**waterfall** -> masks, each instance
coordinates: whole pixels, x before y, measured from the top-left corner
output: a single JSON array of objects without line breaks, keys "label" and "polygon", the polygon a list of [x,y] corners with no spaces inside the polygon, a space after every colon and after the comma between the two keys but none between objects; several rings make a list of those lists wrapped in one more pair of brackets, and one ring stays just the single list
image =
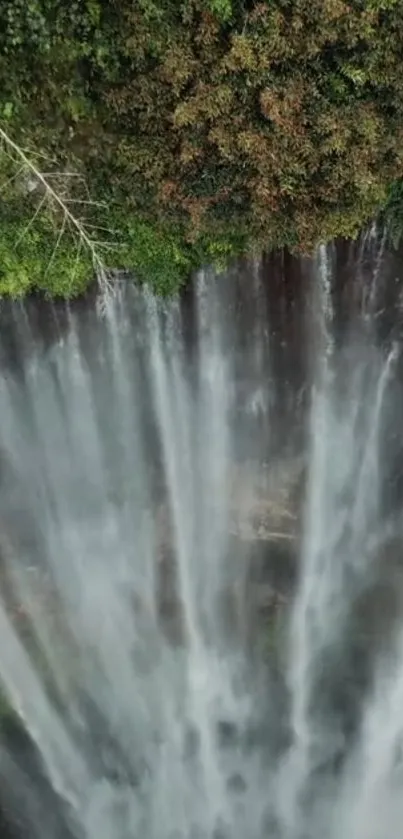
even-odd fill
[{"label": "waterfall", "polygon": [[[100,314],[92,300],[63,305],[33,301],[4,305],[0,317],[0,691],[4,704],[4,735],[0,737],[0,812],[9,812],[17,836],[25,835],[19,813],[30,837],[93,839],[245,839],[299,839],[345,835],[355,839],[393,839],[400,820],[403,674],[401,533],[399,463],[402,467],[398,420],[402,413],[400,334],[393,307],[401,292],[394,265],[388,266],[384,240],[374,234],[356,247],[354,260],[324,246],[302,271],[297,261],[258,260],[233,267],[224,277],[200,271],[184,295],[165,301],[123,280]],[[368,243],[373,250],[370,292],[364,282]],[[22,742],[34,768],[21,758]]]}]

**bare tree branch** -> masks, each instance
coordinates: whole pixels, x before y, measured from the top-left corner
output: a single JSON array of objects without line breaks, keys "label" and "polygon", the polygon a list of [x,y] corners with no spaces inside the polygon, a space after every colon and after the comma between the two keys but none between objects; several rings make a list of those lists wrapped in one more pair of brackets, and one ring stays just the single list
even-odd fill
[{"label": "bare tree branch", "polygon": [[[118,244],[95,240],[90,233],[88,229],[101,230],[111,234],[114,232],[105,227],[90,224],[75,214],[73,209],[75,204],[85,205],[95,207],[107,207],[104,203],[91,200],[85,178],[79,173],[69,171],[63,172],[57,171],[43,172],[33,160],[34,156],[46,159],[41,153],[31,153],[21,147],[0,126],[0,138],[3,142],[6,155],[15,162],[14,154],[21,163],[17,173],[0,188],[4,188],[24,171],[29,172],[43,191],[42,197],[31,220],[19,238],[17,244],[21,241],[35,221],[47,201],[53,210],[56,206],[63,216],[55,247],[46,270],[48,272],[54,260],[56,253],[67,226],[77,236],[78,242],[75,264],[76,267],[83,246],[88,251],[91,257],[93,267],[102,296],[110,297],[114,289],[111,271],[107,269],[99,253],[100,249],[112,250],[119,247]],[[88,199],[69,198],[69,192],[63,183],[59,190],[55,183],[58,179],[62,182],[66,179],[74,179],[82,184]]]}]

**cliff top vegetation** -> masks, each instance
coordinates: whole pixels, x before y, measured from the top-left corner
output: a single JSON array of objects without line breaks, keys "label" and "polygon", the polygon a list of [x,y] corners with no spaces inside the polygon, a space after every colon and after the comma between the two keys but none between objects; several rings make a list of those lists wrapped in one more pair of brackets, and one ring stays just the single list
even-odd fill
[{"label": "cliff top vegetation", "polygon": [[[4,133],[1,154],[0,294],[20,294],[35,289],[66,296],[83,291],[94,265],[92,249],[45,186],[50,184],[96,247],[103,264],[131,269],[164,293],[177,287],[194,267],[205,261],[221,263],[240,253],[280,247],[305,252],[334,237],[353,237],[369,219],[389,204],[399,206],[403,168],[403,0],[123,0],[2,0],[0,11],[0,126]],[[4,138],[10,138],[24,154],[28,164]],[[35,176],[35,169],[48,177],[45,184]]]}]

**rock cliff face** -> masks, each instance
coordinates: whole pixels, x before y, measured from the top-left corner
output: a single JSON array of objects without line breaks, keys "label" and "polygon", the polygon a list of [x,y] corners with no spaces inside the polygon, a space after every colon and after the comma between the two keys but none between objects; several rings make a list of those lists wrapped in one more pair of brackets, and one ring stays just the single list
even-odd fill
[{"label": "rock cliff face", "polygon": [[235,464],[230,471],[230,533],[245,542],[260,540],[269,542],[296,541],[299,535],[300,525],[300,507],[301,487],[304,472],[302,458],[266,465],[250,463]]},{"label": "rock cliff face", "polygon": [[[294,587],[300,546],[303,488],[305,477],[304,462],[300,457],[265,466],[251,460],[228,465],[227,531],[225,539],[228,587],[238,604],[238,609],[245,611],[246,602],[250,621],[261,613],[266,616],[289,602]],[[23,557],[27,555],[27,546],[17,558],[16,544],[21,547],[21,534],[24,530],[23,517],[18,531],[14,517],[3,516],[1,523],[0,548],[1,590],[8,609],[22,634],[29,638],[30,613],[28,600],[21,606],[13,581],[13,566],[18,560],[19,574],[27,574],[27,590],[31,595],[33,614],[46,608],[50,619],[53,613],[61,615],[57,605],[57,597],[41,565],[40,558],[31,557],[31,564],[26,567]],[[161,503],[150,515],[154,522],[157,569],[157,601],[162,615],[170,627],[179,620],[180,606],[176,577],[175,544],[170,512],[167,503]],[[138,610],[146,610],[152,606],[136,601],[132,606]]]},{"label": "rock cliff face", "polygon": [[[221,607],[223,619],[228,621],[232,631],[238,631],[253,644],[257,626],[265,631],[289,605],[294,590],[297,573],[303,512],[302,507],[305,471],[303,458],[294,458],[266,466],[252,461],[232,463],[228,468],[228,495],[227,532],[225,537],[226,573],[221,592]],[[168,636],[177,643],[182,638],[181,605],[177,587],[177,575],[174,540],[169,509],[166,504],[161,504],[156,515],[158,570],[158,598],[160,611]]]},{"label": "rock cliff face", "polygon": [[74,839],[77,835],[74,822],[67,806],[52,788],[46,775],[39,754],[31,739],[16,719],[9,721],[6,727],[2,725],[0,763],[0,834],[3,839],[41,839],[45,836],[60,839]]}]

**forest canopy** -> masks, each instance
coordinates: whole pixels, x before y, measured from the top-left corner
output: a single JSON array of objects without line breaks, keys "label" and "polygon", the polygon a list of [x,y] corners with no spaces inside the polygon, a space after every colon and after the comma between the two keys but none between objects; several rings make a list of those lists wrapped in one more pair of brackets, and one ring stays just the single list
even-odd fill
[{"label": "forest canopy", "polygon": [[[332,238],[355,236],[363,225],[387,205],[389,194],[398,208],[399,180],[403,174],[403,4],[401,0],[147,0],[2,0],[0,7],[0,126],[37,166],[59,182],[73,212],[80,206],[82,224],[105,228],[112,240],[104,258],[119,267],[134,269],[141,279],[150,279],[162,293],[175,287],[194,266],[204,261],[224,261],[234,254],[284,246],[303,253]],[[75,261],[75,275],[66,270],[78,235],[67,223],[55,251],[54,244],[66,219],[51,201],[42,200],[40,187],[7,144],[3,143],[0,164],[3,186],[0,209],[0,292],[17,294],[36,286],[57,295],[81,291],[90,275],[91,254],[84,248]]]}]

